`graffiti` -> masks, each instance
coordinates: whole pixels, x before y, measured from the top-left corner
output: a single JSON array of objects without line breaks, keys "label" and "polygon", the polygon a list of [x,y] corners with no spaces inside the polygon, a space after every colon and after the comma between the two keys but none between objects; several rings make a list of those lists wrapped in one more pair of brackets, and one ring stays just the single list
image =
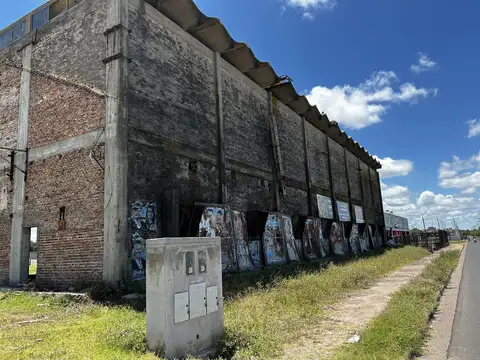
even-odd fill
[{"label": "graffiti", "polygon": [[250,240],[249,242],[249,246],[250,254],[253,264],[254,267],[257,268],[262,267],[261,250],[261,241],[259,240]]},{"label": "graffiti", "polygon": [[155,203],[137,201],[132,204],[132,211],[130,219],[130,224],[132,232],[132,258],[131,262],[132,270],[132,280],[135,281],[145,279],[146,275],[145,271],[146,265],[146,239],[154,237],[157,235],[156,213],[157,211]]},{"label": "graffiti", "polygon": [[319,219],[306,219],[305,224],[303,235],[303,244],[304,256],[308,259],[314,259],[318,258],[318,248],[319,242],[318,238],[319,234],[318,227],[321,228]]},{"label": "graffiti", "polygon": [[337,201],[337,208],[339,216],[340,221],[344,222],[348,222],[351,220],[349,208],[349,204],[345,202]]},{"label": "graffiti", "polygon": [[236,270],[236,261],[234,245],[234,240],[231,234],[232,221],[230,212],[226,211],[222,208],[206,207],[203,213],[199,226],[199,230],[198,237],[221,237],[222,267],[222,271],[227,272]]},{"label": "graffiti", "polygon": [[318,237],[320,253],[321,257],[324,258],[329,256],[331,251],[330,244],[329,240],[323,236],[323,227],[321,221],[319,221],[318,230],[317,228],[318,233]]},{"label": "graffiti", "polygon": [[252,270],[254,266],[250,252],[250,250],[246,240],[247,238],[247,229],[246,218],[245,213],[234,210],[233,213],[233,226],[234,242],[236,245],[236,255],[238,266],[240,270]]},{"label": "graffiti", "polygon": [[319,213],[319,217],[322,218],[329,219],[333,219],[333,209],[332,202],[331,198],[317,194],[317,205]]},{"label": "graffiti", "polygon": [[344,231],[343,224],[340,222],[334,222],[331,227],[330,240],[332,244],[334,252],[337,255],[345,255],[346,251],[346,243],[344,235]]},{"label": "graffiti", "polygon": [[353,253],[357,254],[361,251],[361,247],[360,240],[358,225],[357,224],[353,224],[349,238],[350,247],[351,247]]},{"label": "graffiti", "polygon": [[281,233],[280,224],[278,219],[278,215],[272,213],[268,215],[268,217],[265,226],[263,237],[263,246],[267,265],[276,264],[281,264],[286,261],[285,248],[283,240]]},{"label": "graffiti", "polygon": [[368,233],[367,227],[365,225],[363,232],[359,230],[359,234],[360,248],[362,252],[369,251],[370,251],[370,247]]},{"label": "graffiti", "polygon": [[284,238],[287,250],[288,257],[290,261],[300,261],[299,256],[295,245],[295,241],[293,233],[292,224],[291,218],[287,216],[282,216],[282,220],[281,224],[283,237]]},{"label": "graffiti", "polygon": [[378,227],[375,227],[374,237],[375,241],[374,239],[375,248],[380,248],[382,245],[382,238],[379,231]]},{"label": "graffiti", "polygon": [[364,220],[364,216],[362,207],[360,206],[354,205],[355,219],[357,224],[361,224],[365,222]]}]

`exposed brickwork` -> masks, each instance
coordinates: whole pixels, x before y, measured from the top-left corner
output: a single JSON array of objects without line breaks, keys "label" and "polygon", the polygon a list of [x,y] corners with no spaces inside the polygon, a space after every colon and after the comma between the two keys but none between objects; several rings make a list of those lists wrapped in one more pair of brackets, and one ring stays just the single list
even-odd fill
[{"label": "exposed brickwork", "polygon": [[60,81],[53,78],[36,74],[32,76],[31,89],[30,110],[28,143],[30,148],[40,147],[60,140],[84,134],[96,129],[103,127],[105,116],[105,103],[103,97],[89,90]]},{"label": "exposed brickwork", "polygon": [[[100,167],[90,159],[90,153],[92,149],[84,149],[57,156],[30,164],[27,185],[27,199],[25,203],[24,227],[38,227],[38,269],[37,280],[39,284],[59,286],[72,284],[78,279],[89,280],[101,277],[103,257],[103,227],[104,173]],[[59,230],[60,207],[65,207],[66,230]],[[95,152],[97,158],[102,158],[102,147],[96,147]]]}]

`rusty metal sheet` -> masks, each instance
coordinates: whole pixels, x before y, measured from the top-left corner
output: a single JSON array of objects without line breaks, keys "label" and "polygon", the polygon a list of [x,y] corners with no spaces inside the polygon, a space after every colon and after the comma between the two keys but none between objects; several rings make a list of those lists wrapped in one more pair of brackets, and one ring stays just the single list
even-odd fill
[{"label": "rusty metal sheet", "polygon": [[232,220],[229,212],[222,208],[210,207],[206,207],[203,213],[199,226],[199,237],[221,237],[222,267],[222,271],[227,272],[232,272],[237,270],[236,258],[234,242],[234,239],[232,235]]},{"label": "rusty metal sheet", "polygon": [[350,248],[351,248],[353,253],[356,254],[360,252],[361,250],[360,239],[358,225],[353,223],[349,238]]},{"label": "rusty metal sheet", "polygon": [[281,228],[287,251],[288,259],[291,261],[299,261],[300,259],[295,243],[295,240],[293,232],[291,217],[283,215],[282,214]]},{"label": "rusty metal sheet", "polygon": [[330,235],[330,239],[333,249],[335,255],[339,255],[342,256],[346,254],[347,249],[346,242],[344,234],[344,230],[343,223],[339,222],[333,222],[332,225]]},{"label": "rusty metal sheet", "polygon": [[319,245],[320,243],[319,238],[320,234],[319,227],[321,228],[320,219],[306,219],[305,224],[303,236],[303,254],[306,258],[310,260],[317,259],[319,256]]},{"label": "rusty metal sheet", "polygon": [[234,242],[236,246],[236,257],[238,265],[239,270],[253,270],[254,266],[247,240],[247,232],[246,213],[234,210],[232,211],[233,223],[233,230]]},{"label": "rusty metal sheet", "polygon": [[263,248],[264,250],[266,263],[267,265],[282,264],[286,262],[286,254],[284,240],[281,233],[280,222],[278,214],[274,213],[269,213],[265,226],[263,237]]}]

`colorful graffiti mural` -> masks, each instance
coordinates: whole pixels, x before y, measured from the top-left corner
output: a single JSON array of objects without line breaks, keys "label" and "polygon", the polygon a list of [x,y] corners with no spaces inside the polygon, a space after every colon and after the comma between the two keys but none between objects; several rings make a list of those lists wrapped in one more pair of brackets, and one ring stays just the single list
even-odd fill
[{"label": "colorful graffiti mural", "polygon": [[279,217],[278,214],[270,213],[267,219],[263,236],[263,247],[265,255],[266,263],[268,265],[277,264],[281,264],[286,262],[286,255],[284,241],[281,232]]},{"label": "colorful graffiti mural", "polygon": [[252,270],[254,267],[254,265],[249,246],[246,240],[247,238],[247,228],[246,217],[245,213],[238,211],[232,211],[233,221],[233,232],[234,242],[236,246],[236,257],[239,269],[240,270]]},{"label": "colorful graffiti mural", "polygon": [[222,271],[226,272],[237,271],[236,254],[233,237],[232,234],[232,221],[230,212],[224,210],[226,209],[211,207],[206,207],[203,213],[199,226],[198,237],[221,237],[222,265]]},{"label": "colorful graffiti mural", "polygon": [[330,235],[330,240],[332,244],[333,250],[335,255],[340,255],[342,256],[346,254],[347,250],[347,245],[345,240],[343,223],[339,222],[333,222],[332,225]]},{"label": "colorful graffiti mural", "polygon": [[291,261],[298,261],[300,260],[295,243],[295,239],[294,237],[291,218],[288,216],[282,215],[281,228],[281,233],[283,236],[287,251],[288,259]]},{"label": "colorful graffiti mural", "polygon": [[305,225],[303,235],[303,253],[304,257],[310,260],[317,259],[319,255],[319,236],[320,236],[318,228],[319,227],[321,228],[319,219],[305,219]]},{"label": "colorful graffiti mural", "polygon": [[351,251],[355,254],[359,253],[361,250],[360,239],[358,225],[353,223],[352,228],[349,236],[349,240]]},{"label": "colorful graffiti mural", "polygon": [[157,211],[156,204],[152,202],[135,201],[132,205],[130,221],[132,237],[131,241],[132,245],[131,263],[132,271],[132,280],[134,281],[146,279],[146,239],[152,238],[157,236],[157,230],[156,215]]}]

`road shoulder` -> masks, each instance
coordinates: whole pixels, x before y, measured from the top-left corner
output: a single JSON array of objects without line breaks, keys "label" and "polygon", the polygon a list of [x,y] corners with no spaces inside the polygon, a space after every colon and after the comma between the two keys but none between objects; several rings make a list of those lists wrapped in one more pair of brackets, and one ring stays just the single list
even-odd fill
[{"label": "road shoulder", "polygon": [[456,309],[462,276],[466,250],[467,250],[467,244],[465,244],[463,248],[459,263],[456,269],[453,273],[449,284],[443,294],[437,313],[436,313],[431,325],[430,336],[425,348],[425,355],[419,358],[425,360],[447,360],[448,352]]}]

